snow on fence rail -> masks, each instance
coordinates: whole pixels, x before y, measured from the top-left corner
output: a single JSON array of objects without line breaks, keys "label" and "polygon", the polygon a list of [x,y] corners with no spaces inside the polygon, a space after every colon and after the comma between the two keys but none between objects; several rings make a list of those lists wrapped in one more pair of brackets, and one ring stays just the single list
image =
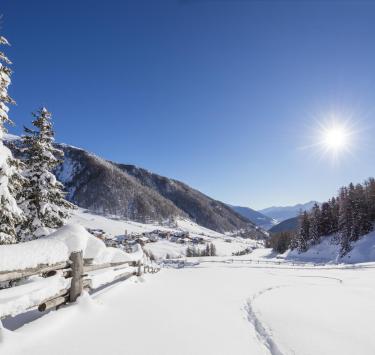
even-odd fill
[{"label": "snow on fence rail", "polygon": [[0,320],[9,316],[15,316],[38,306],[39,311],[44,311],[71,302],[75,302],[84,290],[93,290],[121,279],[126,279],[134,275],[139,276],[146,272],[153,273],[159,271],[159,267],[147,263],[142,250],[139,246],[136,252],[130,254],[115,248],[107,248],[103,242],[90,234],[82,227],[78,225],[67,225],[46,238],[15,245],[0,246],[0,283],[8,282],[14,283],[27,277],[31,278],[26,282],[22,282],[17,286],[0,290]]}]

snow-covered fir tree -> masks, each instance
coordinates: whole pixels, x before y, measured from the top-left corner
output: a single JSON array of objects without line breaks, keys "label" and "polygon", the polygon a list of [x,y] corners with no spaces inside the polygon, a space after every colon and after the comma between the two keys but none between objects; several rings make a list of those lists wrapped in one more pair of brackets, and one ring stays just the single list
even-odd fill
[{"label": "snow-covered fir tree", "polygon": [[374,178],[370,178],[364,183],[365,189],[365,193],[366,203],[368,207],[369,220],[371,221],[375,221],[375,180]]},{"label": "snow-covered fir tree", "polygon": [[352,236],[353,216],[353,200],[352,202],[353,193],[349,191],[354,189],[353,184],[350,184],[349,188],[344,187],[340,191],[339,202],[340,200],[339,223],[340,242],[341,248],[341,255],[345,255],[346,253],[350,251],[350,245]]},{"label": "snow-covered fir tree", "polygon": [[[14,100],[8,95],[8,87],[11,82],[11,78],[12,70],[8,67],[11,63],[4,53],[0,51],[0,244],[9,244],[17,242],[17,227],[22,221],[23,217],[22,210],[17,206],[16,197],[22,188],[22,177],[20,174],[21,162],[13,157],[11,152],[3,143],[3,139],[6,132],[5,124],[11,124],[13,123],[8,116],[8,104],[15,104]],[[10,45],[4,37],[0,36],[0,45]]]},{"label": "snow-covered fir tree", "polygon": [[369,207],[366,200],[366,195],[364,187],[360,184],[357,184],[354,189],[353,204],[353,233],[352,231],[353,236],[352,241],[356,240],[361,236],[366,234],[370,232],[372,228],[372,226],[369,215]]},{"label": "snow-covered fir tree", "polygon": [[336,233],[338,232],[339,214],[339,207],[338,198],[333,197],[333,198],[330,199],[328,203],[329,203],[331,212],[331,217],[330,228],[332,233]]},{"label": "snow-covered fir tree", "polygon": [[370,178],[363,184],[359,184],[355,185],[351,183],[348,187],[341,187],[338,197],[334,197],[327,202],[322,203],[321,208],[316,204],[310,212],[306,212],[300,216],[300,228],[294,235],[289,244],[291,249],[297,249],[301,252],[305,251],[311,246],[319,241],[321,237],[333,235],[333,241],[340,245],[340,253],[342,257],[350,251],[353,243],[357,241],[360,237],[366,235],[374,229],[375,217],[375,178]]},{"label": "snow-covered fir tree", "polygon": [[309,235],[311,239],[313,244],[317,244],[319,242],[321,235],[322,237],[321,224],[321,211],[319,205],[315,203],[311,212],[309,227]]},{"label": "snow-covered fir tree", "polygon": [[47,233],[49,229],[53,229],[61,227],[69,214],[69,209],[74,208],[72,204],[65,200],[65,193],[63,190],[63,185],[57,181],[53,171],[60,164],[63,157],[63,152],[53,146],[54,134],[51,119],[51,113],[45,108],[41,108],[38,112],[33,114],[34,120],[32,123],[36,129],[32,130],[25,127],[25,134],[22,138],[22,150],[25,161],[26,167],[24,175],[27,180],[27,183],[20,197],[20,205],[25,213],[26,219],[22,229],[23,233],[23,240],[34,239]]},{"label": "snow-covered fir tree", "polygon": [[329,235],[334,232],[333,231],[332,221],[333,215],[332,217],[331,203],[329,202],[325,202],[321,205],[320,212],[320,230],[321,236],[325,236]]},{"label": "snow-covered fir tree", "polygon": [[300,226],[300,230],[297,236],[297,243],[296,241],[298,251],[300,252],[304,252],[308,249],[309,245],[310,237],[310,219],[308,214],[305,210],[304,212],[300,218],[301,218]]}]

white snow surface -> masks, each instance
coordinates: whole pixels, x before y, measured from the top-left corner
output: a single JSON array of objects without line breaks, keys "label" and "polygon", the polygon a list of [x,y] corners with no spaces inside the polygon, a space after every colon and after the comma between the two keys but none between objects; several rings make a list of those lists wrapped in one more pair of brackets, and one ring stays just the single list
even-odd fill
[{"label": "white snow surface", "polygon": [[234,263],[220,262],[209,262],[181,269],[168,268],[158,273],[118,283],[91,296],[85,294],[78,303],[50,313],[12,332],[5,329],[0,330],[0,351],[2,355],[33,355],[68,354],[115,355],[125,353],[136,355],[208,355],[248,354],[349,355],[357,354],[370,355],[375,354],[375,338],[372,334],[375,311],[374,297],[375,263],[364,267],[357,265],[350,268],[338,266],[310,267],[298,267],[260,266],[234,260]]},{"label": "white snow surface", "polygon": [[[280,258],[269,249],[257,248],[249,255],[231,257],[232,250],[257,245],[254,241],[233,238],[231,243],[226,242],[229,237],[197,229],[192,232],[214,242],[220,252],[218,257],[182,258],[156,274],[148,274],[114,284],[91,295],[84,294],[76,304],[69,305],[28,322],[29,318],[20,313],[16,318],[18,326],[13,332],[7,329],[14,319],[5,319],[0,327],[0,353],[6,355],[64,355],[68,354],[113,355],[128,353],[134,355],[211,355],[243,354],[300,355],[373,355],[375,351],[375,338],[372,334],[375,314],[375,263],[367,262],[373,258],[374,232],[360,239],[345,259],[337,261],[337,247],[326,238],[308,255],[287,253]],[[113,236],[123,234],[124,228],[142,231],[163,228],[152,225],[145,225],[105,218],[78,211],[75,215],[75,227],[68,226],[61,232],[44,240],[59,241],[68,251],[83,248],[85,253],[96,261],[116,260],[117,251],[120,258],[124,257],[120,250],[105,247],[102,241],[82,232],[83,227],[110,229]],[[52,294],[64,285],[57,275],[51,284],[46,280],[36,279],[12,289],[0,291],[0,310],[18,314],[21,309],[46,296],[43,292]],[[93,287],[97,288],[135,269],[130,267],[122,269],[111,268],[89,272]],[[160,256],[167,253],[181,257],[186,246],[163,240],[146,246]],[[69,241],[68,234],[79,232],[86,241]],[[192,261],[181,268],[173,268],[184,260]],[[197,228],[186,221],[184,228]],[[140,247],[136,253],[141,258],[142,252]]]},{"label": "white snow surface", "polygon": [[119,249],[111,248],[107,248],[103,242],[89,233],[85,228],[78,224],[72,223],[62,227],[47,237],[23,243],[11,245],[0,245],[0,271],[6,271],[21,270],[36,267],[41,264],[54,264],[68,260],[71,253],[78,251],[83,251],[84,258],[92,258],[94,264],[98,264],[112,262],[119,262],[134,261],[142,259],[143,255],[142,249],[138,247],[136,252],[131,254],[125,252]]},{"label": "white snow surface", "polygon": [[5,315],[16,315],[22,313],[29,308],[33,307],[40,304],[45,300],[56,295],[60,291],[68,287],[70,282],[69,280],[59,276],[55,276],[48,278],[35,277],[30,279],[24,284],[16,287],[5,289],[0,291],[0,318]]},{"label": "white snow surface", "polygon": [[112,218],[93,213],[81,208],[79,208],[72,212],[71,221],[79,224],[87,228],[96,229],[101,228],[110,236],[115,237],[113,236],[123,235],[125,231],[129,234],[139,234],[145,232],[151,232],[155,230],[172,231],[187,231],[194,235],[201,236],[224,237],[225,235],[201,226],[189,220],[180,219],[176,221],[178,226],[174,227],[150,223],[148,224],[125,220],[118,218]]},{"label": "white snow surface", "polygon": [[296,250],[286,252],[283,256],[288,260],[298,260],[316,262],[321,262],[328,263],[326,262],[343,263],[356,263],[375,262],[375,231],[362,237],[357,241],[353,243],[351,251],[343,257],[340,257],[340,247],[334,240],[333,236],[322,238],[320,243],[311,247],[304,253],[300,253]]},{"label": "white snow surface", "polygon": [[[71,222],[79,224],[87,228],[104,230],[109,237],[114,237],[124,235],[125,231],[129,234],[139,234],[156,230],[175,232],[189,232],[191,237],[202,237],[208,242],[213,242],[216,247],[218,256],[231,256],[233,252],[237,252],[248,247],[257,247],[259,243],[249,239],[237,238],[232,238],[228,236],[206,228],[199,225],[189,220],[183,219],[176,220],[177,226],[170,227],[156,224],[144,224],[126,220],[122,220],[118,218],[114,219],[92,213],[80,208],[72,212]],[[146,244],[145,248],[150,251],[159,259],[164,258],[167,254],[175,258],[185,256],[187,244],[179,244],[164,240],[159,240],[158,242]],[[229,238],[232,242],[230,243],[226,242]],[[204,245],[199,247],[204,249]]]}]

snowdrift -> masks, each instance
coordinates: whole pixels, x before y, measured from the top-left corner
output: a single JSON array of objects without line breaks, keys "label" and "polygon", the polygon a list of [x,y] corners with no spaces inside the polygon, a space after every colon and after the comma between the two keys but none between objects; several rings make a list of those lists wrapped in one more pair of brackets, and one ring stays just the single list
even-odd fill
[{"label": "snowdrift", "polygon": [[295,250],[286,252],[283,256],[287,260],[293,260],[317,262],[353,263],[375,262],[375,231],[364,236],[353,244],[350,252],[340,259],[340,245],[335,243],[332,236],[323,238],[320,243],[314,246],[310,247],[310,249],[303,253],[299,253]]},{"label": "snowdrift", "polygon": [[77,224],[69,224],[59,229],[55,232],[44,238],[28,242],[11,245],[4,245],[0,246],[0,272],[19,270],[36,267],[41,264],[48,265],[54,264],[68,260],[71,252],[82,251],[84,258],[88,258],[92,259],[94,264],[98,264],[114,262],[118,262],[137,261],[143,258],[143,250],[138,245],[136,252],[131,254],[125,252],[119,249],[106,247],[104,242],[87,232],[85,228]]}]

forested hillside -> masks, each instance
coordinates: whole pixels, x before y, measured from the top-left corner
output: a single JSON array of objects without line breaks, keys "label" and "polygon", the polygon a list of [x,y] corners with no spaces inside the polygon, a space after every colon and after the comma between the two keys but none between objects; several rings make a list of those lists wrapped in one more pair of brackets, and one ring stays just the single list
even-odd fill
[{"label": "forested hillside", "polygon": [[320,206],[316,203],[310,212],[304,212],[300,219],[300,227],[298,231],[292,239],[290,245],[291,249],[296,249],[300,252],[304,252],[314,245],[320,242],[323,237],[331,235],[335,236],[334,240],[340,245],[341,257],[351,250],[351,243],[357,241],[360,237],[369,233],[374,228],[375,216],[375,178],[370,178],[362,184],[350,184],[349,186],[341,188],[337,197],[334,197]]}]

